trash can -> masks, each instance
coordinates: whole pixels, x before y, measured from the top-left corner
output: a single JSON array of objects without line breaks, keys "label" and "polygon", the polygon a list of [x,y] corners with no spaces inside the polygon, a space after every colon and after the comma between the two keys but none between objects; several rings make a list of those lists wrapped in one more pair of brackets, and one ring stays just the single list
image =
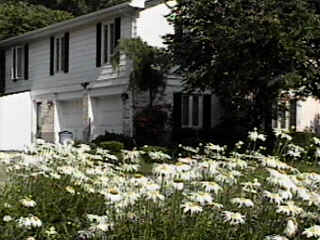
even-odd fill
[{"label": "trash can", "polygon": [[60,132],[59,133],[59,140],[60,144],[66,144],[66,142],[71,141],[69,140],[73,141],[73,133],[69,131],[62,131]]}]

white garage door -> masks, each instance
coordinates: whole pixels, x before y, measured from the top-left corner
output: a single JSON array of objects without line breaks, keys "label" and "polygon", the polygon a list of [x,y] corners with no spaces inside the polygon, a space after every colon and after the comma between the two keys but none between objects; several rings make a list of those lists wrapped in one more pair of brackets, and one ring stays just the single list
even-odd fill
[{"label": "white garage door", "polygon": [[23,150],[25,146],[29,145],[31,144],[32,130],[32,104],[31,97],[29,92],[23,93],[0,97],[0,150]]},{"label": "white garage door", "polygon": [[59,101],[57,106],[58,112],[58,117],[59,121],[60,131],[68,131],[72,132],[75,140],[82,140],[83,130],[83,118],[82,103],[82,99],[77,99],[75,100]]},{"label": "white garage door", "polygon": [[93,136],[95,137],[101,134],[104,134],[105,131],[117,133],[123,133],[122,120],[122,102],[119,94],[112,96],[96,97],[92,99],[93,115]]}]

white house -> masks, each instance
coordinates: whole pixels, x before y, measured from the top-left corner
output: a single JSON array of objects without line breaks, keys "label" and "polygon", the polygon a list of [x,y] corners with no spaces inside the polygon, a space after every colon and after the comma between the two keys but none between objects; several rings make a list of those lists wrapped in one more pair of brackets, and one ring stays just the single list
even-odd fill
[{"label": "white house", "polygon": [[[120,63],[120,70],[113,70],[110,60],[119,39],[139,37],[153,46],[163,46],[162,36],[173,31],[173,26],[169,25],[165,17],[169,12],[168,7],[159,0],[137,0],[130,3],[125,3],[27,33],[23,35],[0,41],[0,91],[3,95],[0,99],[0,150],[21,149],[39,137],[52,142],[59,142],[59,132],[66,130],[72,132],[75,139],[84,140],[90,140],[106,131],[133,135],[133,117],[138,108],[145,104],[144,96],[134,96],[128,89],[129,77],[131,70],[131,64],[125,56],[121,56]],[[168,110],[178,109],[174,114],[180,127],[212,127],[220,120],[218,99],[213,96],[207,95],[180,95],[181,85],[178,78],[169,77],[165,94],[161,103],[168,106]],[[318,101],[315,109],[310,109],[310,119],[305,121],[298,118],[297,127],[303,129],[310,126],[314,116],[320,112]]]}]

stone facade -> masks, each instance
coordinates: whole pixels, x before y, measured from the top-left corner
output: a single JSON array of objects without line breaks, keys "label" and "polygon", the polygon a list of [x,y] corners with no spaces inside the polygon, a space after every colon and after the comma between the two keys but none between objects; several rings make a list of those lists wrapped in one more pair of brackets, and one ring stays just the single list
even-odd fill
[{"label": "stone facade", "polygon": [[52,101],[48,100],[45,100],[40,103],[37,103],[38,120],[37,127],[37,137],[43,139],[48,142],[55,142],[54,124],[56,123],[54,121],[55,109]]}]

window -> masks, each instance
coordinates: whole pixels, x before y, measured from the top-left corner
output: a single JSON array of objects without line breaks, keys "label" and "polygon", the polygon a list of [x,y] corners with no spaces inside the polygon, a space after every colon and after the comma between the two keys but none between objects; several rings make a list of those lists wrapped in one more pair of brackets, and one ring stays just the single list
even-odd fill
[{"label": "window", "polygon": [[295,100],[291,100],[284,106],[276,106],[275,110],[275,114],[273,122],[273,128],[290,129],[288,128],[296,127],[297,118],[296,113],[297,115],[296,107],[297,109],[297,101]]},{"label": "window", "polygon": [[202,126],[203,104],[203,96],[197,95],[182,95],[181,104],[181,119],[182,127],[199,128],[203,127]]},{"label": "window", "polygon": [[112,58],[116,52],[116,48],[120,38],[121,38],[121,19],[122,18],[118,17],[113,20],[105,23],[100,23],[102,22],[97,23],[96,36],[96,67],[101,67],[103,63],[104,64],[110,64],[112,59]]},{"label": "window", "polygon": [[55,73],[68,73],[69,71],[69,54],[70,34],[71,33],[67,32],[62,35],[54,36],[50,36],[50,60],[49,73],[52,77]]},{"label": "window", "polygon": [[23,76],[24,70],[24,48],[21,46],[17,46],[12,48],[12,69],[11,78],[15,80],[20,79],[21,79],[25,76]]},{"label": "window", "polygon": [[108,23],[104,25],[103,34],[103,44],[104,42],[103,51],[103,61],[105,64],[111,62],[111,59],[115,51],[116,44],[115,31],[115,25],[112,21],[112,23]]},{"label": "window", "polygon": [[54,40],[56,40],[56,45],[55,60],[56,58],[55,65],[55,71],[56,73],[60,72],[64,72],[65,70],[65,39],[63,35],[62,37],[58,37]]}]

